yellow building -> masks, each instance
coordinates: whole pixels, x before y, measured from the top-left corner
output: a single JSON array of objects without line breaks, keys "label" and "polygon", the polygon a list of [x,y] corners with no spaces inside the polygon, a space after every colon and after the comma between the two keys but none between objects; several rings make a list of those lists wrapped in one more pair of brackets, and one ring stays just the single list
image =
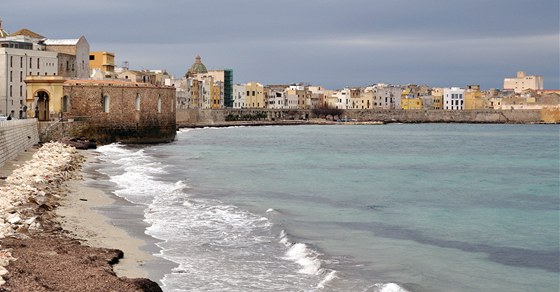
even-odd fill
[{"label": "yellow building", "polygon": [[360,109],[373,109],[373,91],[371,90],[366,90],[362,92],[360,96]]},{"label": "yellow building", "polygon": [[27,107],[27,117],[37,118],[41,121],[48,121],[57,119],[58,113],[62,112],[62,109],[67,106],[68,101],[63,99],[63,89],[62,85],[67,80],[61,76],[27,76],[25,80],[26,84],[27,97],[26,101]]},{"label": "yellow building", "polygon": [[115,57],[114,53],[106,52],[90,52],[89,57],[89,65],[91,70],[95,69],[99,69],[103,72],[107,72],[114,73],[115,65]]},{"label": "yellow building", "polygon": [[418,97],[416,98],[405,98],[401,99],[401,109],[406,110],[421,110],[423,107],[422,99]]},{"label": "yellow building", "polygon": [[264,108],[266,107],[264,95],[264,87],[262,84],[255,82],[251,82],[246,84],[245,83],[246,91],[246,107],[249,108]]},{"label": "yellow building", "polygon": [[361,89],[359,88],[351,88],[350,91],[350,97],[349,95],[350,103],[350,108],[354,109],[358,109],[362,108],[361,101],[362,101],[361,94]]},{"label": "yellow building", "polygon": [[486,105],[486,101],[485,94],[479,90],[468,90],[465,92],[464,99],[464,103],[465,101],[464,108],[466,110],[470,110],[483,109],[487,108]]},{"label": "yellow building", "polygon": [[221,109],[222,107],[222,99],[223,101],[222,94],[222,83],[220,82],[213,82],[210,86],[210,108],[213,109]]},{"label": "yellow building", "polygon": [[322,104],[325,107],[332,108],[336,108],[337,101],[337,97],[335,95],[335,91],[333,90],[325,90],[323,99]]},{"label": "yellow building", "polygon": [[441,88],[435,88],[432,90],[433,102],[432,109],[438,110],[443,109],[443,89]]},{"label": "yellow building", "polygon": [[188,92],[190,93],[190,97],[188,100],[188,107],[191,108],[200,108],[202,107],[202,103],[203,97],[202,99],[203,89],[203,81],[200,81],[196,79],[188,79],[189,83],[188,88]]}]

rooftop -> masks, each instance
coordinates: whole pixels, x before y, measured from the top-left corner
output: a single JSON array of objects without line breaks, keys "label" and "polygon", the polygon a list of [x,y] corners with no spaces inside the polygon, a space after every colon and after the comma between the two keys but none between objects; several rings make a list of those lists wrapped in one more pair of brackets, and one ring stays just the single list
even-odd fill
[{"label": "rooftop", "polygon": [[21,35],[30,37],[38,39],[42,39],[45,38],[45,37],[28,29],[24,28],[23,28],[9,35],[12,36],[16,36]]},{"label": "rooftop", "polygon": [[79,41],[79,39],[46,39],[44,42],[45,45],[76,45]]}]

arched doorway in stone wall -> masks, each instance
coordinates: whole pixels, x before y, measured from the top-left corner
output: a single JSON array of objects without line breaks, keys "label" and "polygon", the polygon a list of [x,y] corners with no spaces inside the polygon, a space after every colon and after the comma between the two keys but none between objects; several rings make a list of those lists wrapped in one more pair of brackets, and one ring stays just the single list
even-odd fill
[{"label": "arched doorway in stone wall", "polygon": [[[37,107],[35,110],[35,114],[39,113],[38,114],[38,117],[39,121],[48,121],[50,120],[49,111],[49,96],[47,92],[43,91],[38,91],[36,95],[37,99],[36,103]],[[37,118],[36,114],[34,117]]]}]

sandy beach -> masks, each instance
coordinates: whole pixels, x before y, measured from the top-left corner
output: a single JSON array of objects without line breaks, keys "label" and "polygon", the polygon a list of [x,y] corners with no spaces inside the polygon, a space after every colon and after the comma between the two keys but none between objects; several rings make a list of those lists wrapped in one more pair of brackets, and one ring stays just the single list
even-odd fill
[{"label": "sandy beach", "polygon": [[[31,149],[0,167],[0,191],[3,200],[0,205],[2,229],[0,240],[0,272],[2,278],[0,290],[11,291],[111,291],[161,291],[156,279],[148,280],[149,274],[145,266],[148,261],[152,266],[159,261],[146,249],[142,249],[146,242],[117,227],[96,208],[112,206],[115,202],[110,196],[101,190],[86,186],[81,167],[85,160],[96,159],[92,152],[78,152],[70,147],[51,147],[49,151],[61,153],[45,153],[44,149]],[[42,164],[47,168],[46,172],[41,172]],[[29,178],[25,175],[36,171],[41,174],[33,173]]]},{"label": "sandy beach", "polygon": [[[154,244],[156,240],[144,234],[143,213],[142,207],[127,202],[109,193],[105,190],[90,186],[99,178],[82,170],[82,178],[69,181],[65,184],[69,191],[69,195],[63,198],[60,205],[56,210],[58,220],[64,230],[68,232],[75,238],[81,240],[86,246],[105,248],[117,248],[123,251],[124,257],[112,268],[119,277],[137,278],[149,278],[154,281],[160,280],[167,271],[175,265],[153,255],[158,249]],[[81,152],[87,158],[84,167],[96,159],[96,154],[89,150]],[[124,216],[128,222],[133,220],[133,224],[120,222],[114,217]]]}]

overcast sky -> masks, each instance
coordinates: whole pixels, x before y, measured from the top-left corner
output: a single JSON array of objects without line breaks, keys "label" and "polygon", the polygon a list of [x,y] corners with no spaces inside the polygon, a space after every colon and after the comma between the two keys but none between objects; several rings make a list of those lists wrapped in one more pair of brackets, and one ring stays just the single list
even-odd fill
[{"label": "overcast sky", "polygon": [[347,86],[364,86],[380,82],[398,84],[414,83],[435,86],[464,86],[468,84],[479,84],[484,88],[503,88],[503,77],[514,76],[518,69],[532,75],[543,75],[546,89],[560,89],[559,56],[560,37],[559,0],[280,0],[88,0],[1,0],[0,13],[4,29],[11,33],[24,27],[50,38],[76,38],[84,34],[92,51],[109,51],[115,53],[117,66],[128,60],[132,69],[164,69],[176,76],[184,75],[198,53],[208,69],[233,68],[235,83],[255,81],[265,84],[281,84],[303,82],[335,89]]}]

